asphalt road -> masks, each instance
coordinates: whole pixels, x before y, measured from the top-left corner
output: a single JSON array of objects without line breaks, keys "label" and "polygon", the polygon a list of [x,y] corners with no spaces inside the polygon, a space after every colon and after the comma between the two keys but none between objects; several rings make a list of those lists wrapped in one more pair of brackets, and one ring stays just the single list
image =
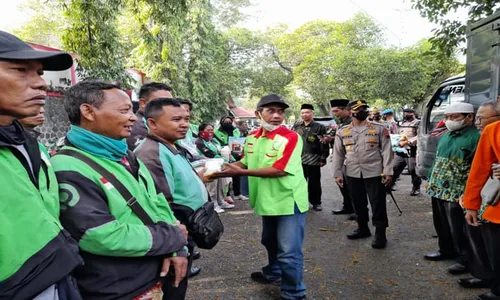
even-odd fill
[{"label": "asphalt road", "polygon": [[[449,275],[446,270],[453,262],[430,262],[423,259],[423,253],[437,249],[437,239],[432,237],[434,233],[430,201],[429,197],[424,195],[416,197],[409,197],[410,185],[409,176],[403,176],[394,194],[404,214],[400,217],[393,203],[388,203],[388,210],[390,226],[387,233],[388,245],[384,250],[371,249],[371,238],[353,241],[347,239],[346,235],[356,228],[355,222],[347,221],[345,216],[333,216],[331,210],[341,205],[341,194],[334,184],[330,169],[328,165],[323,168],[323,212],[308,211],[304,246],[305,260],[304,273],[308,299],[467,299],[471,299],[487,290],[465,290],[456,283],[457,278],[470,276],[457,276]],[[267,263],[266,251],[260,243],[261,219],[253,214],[246,202],[238,201],[235,209],[226,211],[221,217],[225,225],[225,234],[220,243],[212,250],[201,250],[202,258],[194,263],[202,267],[202,272],[190,281],[188,295],[188,299],[220,299],[224,300],[247,299],[279,299],[279,287],[255,284],[250,278],[250,273],[258,270]]]}]

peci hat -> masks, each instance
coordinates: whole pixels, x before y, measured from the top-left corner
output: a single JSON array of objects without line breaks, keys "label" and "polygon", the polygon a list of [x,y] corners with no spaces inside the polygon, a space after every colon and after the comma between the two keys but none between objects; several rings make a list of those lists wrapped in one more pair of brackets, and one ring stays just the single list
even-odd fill
[{"label": "peci hat", "polygon": [[53,71],[59,71],[69,69],[73,64],[73,60],[70,54],[64,52],[44,51],[35,49],[15,36],[4,31],[0,31],[0,60],[39,60],[43,65],[44,70]]},{"label": "peci hat", "polygon": [[302,110],[303,109],[307,109],[315,111],[314,110],[314,106],[310,104],[302,104],[300,109]]},{"label": "peci hat", "polygon": [[448,105],[445,109],[445,114],[462,113],[474,113],[474,107],[472,104],[468,103],[461,102],[459,103],[455,103]]},{"label": "peci hat", "polygon": [[348,108],[349,108],[353,110],[360,109],[358,108],[364,107],[369,108],[369,106],[365,100],[357,100],[353,101],[348,104]]},{"label": "peci hat", "polygon": [[349,105],[350,100],[346,99],[332,99],[334,100],[330,100],[330,104],[332,108],[335,107],[345,107]]},{"label": "peci hat", "polygon": [[279,96],[275,94],[268,94],[270,95],[263,96],[257,104],[257,108],[264,107],[273,104],[281,106],[285,108],[289,108],[289,105]]}]

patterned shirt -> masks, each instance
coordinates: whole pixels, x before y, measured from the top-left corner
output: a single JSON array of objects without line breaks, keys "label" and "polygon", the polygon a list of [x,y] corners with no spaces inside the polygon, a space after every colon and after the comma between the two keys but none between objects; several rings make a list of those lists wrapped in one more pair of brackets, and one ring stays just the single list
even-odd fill
[{"label": "patterned shirt", "polygon": [[435,163],[430,171],[429,184],[426,192],[432,197],[438,198],[445,201],[458,202],[460,196],[464,194],[466,184],[474,155],[476,150],[480,135],[479,131],[474,126],[470,126],[458,131],[451,131],[447,132],[439,139]]}]

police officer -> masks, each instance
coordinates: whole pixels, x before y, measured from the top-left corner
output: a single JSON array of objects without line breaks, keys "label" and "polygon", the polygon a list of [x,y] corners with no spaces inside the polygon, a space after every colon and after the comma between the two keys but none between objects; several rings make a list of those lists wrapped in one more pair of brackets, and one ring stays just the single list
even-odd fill
[{"label": "police officer", "polygon": [[404,121],[400,124],[398,134],[407,136],[407,142],[400,142],[400,147],[404,147],[408,149],[408,155],[401,153],[396,153],[394,164],[394,171],[393,186],[407,165],[411,176],[413,186],[410,195],[412,196],[416,196],[420,194],[421,178],[416,173],[416,161],[418,128],[421,122],[416,118],[414,110],[408,108],[404,110]]},{"label": "police officer", "polygon": [[329,155],[329,145],[321,141],[327,133],[326,127],[319,123],[314,121],[314,107],[310,104],[302,104],[301,109],[301,116],[302,120],[294,124],[292,130],[296,132],[302,137],[304,144],[302,155],[302,165],[305,177],[308,183],[308,191],[309,203],[313,206],[313,210],[318,211],[322,211],[321,202],[322,191],[321,188],[321,170],[320,168],[326,165],[326,160]]},{"label": "police officer", "polygon": [[[345,99],[336,99],[329,101],[332,108],[332,113],[340,122],[337,128],[341,128],[351,123],[352,121],[351,113],[347,106],[349,104],[349,100]],[[349,214],[349,220],[355,220],[354,210],[349,192],[349,190],[345,176],[345,166],[343,170],[344,185],[339,185],[343,198],[343,204],[341,209],[337,209],[332,211],[333,214],[338,215],[345,214]]]},{"label": "police officer", "polygon": [[388,185],[391,181],[393,172],[392,167],[393,155],[388,131],[384,126],[367,121],[369,107],[364,99],[348,103],[353,119],[350,124],[340,129],[337,133],[334,145],[334,174],[337,184],[345,185],[343,168],[344,164],[346,168],[345,174],[349,188],[352,201],[357,217],[358,227],[353,233],[346,235],[350,239],[368,238],[371,234],[368,224],[369,220],[367,202],[367,194],[371,204],[372,214],[372,223],[376,227],[375,238],[372,243],[372,247],[378,249],[385,248],[387,242],[385,233],[388,222],[386,206],[386,190],[384,185]]}]

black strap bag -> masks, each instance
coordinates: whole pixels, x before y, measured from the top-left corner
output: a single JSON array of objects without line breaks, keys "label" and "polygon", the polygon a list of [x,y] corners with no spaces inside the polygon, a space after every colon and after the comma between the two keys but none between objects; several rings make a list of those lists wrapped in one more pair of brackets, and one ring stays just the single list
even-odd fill
[{"label": "black strap bag", "polygon": [[188,225],[187,223],[188,230],[192,236],[193,240],[199,248],[206,249],[211,249],[218,243],[222,236],[224,231],[224,226],[217,213],[214,209],[214,204],[212,201],[208,201],[191,215],[188,219]]}]

